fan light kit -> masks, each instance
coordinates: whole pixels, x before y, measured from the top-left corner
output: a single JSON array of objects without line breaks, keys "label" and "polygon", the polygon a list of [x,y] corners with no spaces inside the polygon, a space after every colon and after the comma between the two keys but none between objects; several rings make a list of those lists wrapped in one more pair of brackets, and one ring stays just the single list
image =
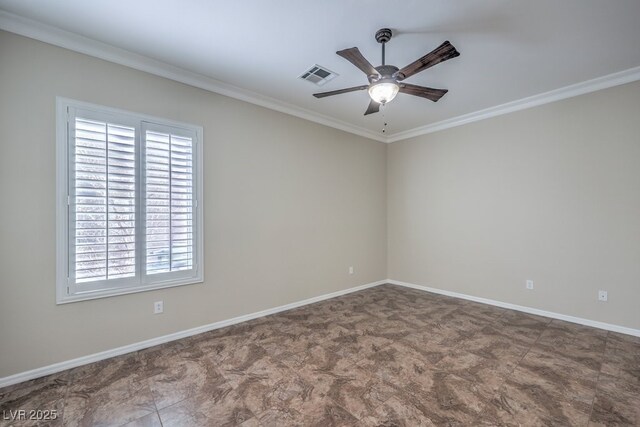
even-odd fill
[{"label": "fan light kit", "polygon": [[370,85],[368,92],[372,100],[376,102],[381,104],[385,104],[390,101],[394,99],[397,94],[399,90],[399,85],[392,79],[386,78],[381,80]]},{"label": "fan light kit", "polygon": [[407,78],[442,62],[460,55],[453,45],[447,41],[429,53],[401,69],[394,66],[385,64],[385,46],[392,36],[392,31],[386,27],[377,31],[375,35],[376,41],[382,44],[382,65],[375,67],[362,55],[357,47],[342,50],[335,53],[346,59],[366,74],[369,84],[360,86],[313,94],[317,99],[339,94],[363,90],[367,89],[371,100],[365,115],[379,112],[380,106],[392,101],[399,92],[429,99],[435,102],[447,93],[447,89],[436,89],[409,84],[402,82]]}]

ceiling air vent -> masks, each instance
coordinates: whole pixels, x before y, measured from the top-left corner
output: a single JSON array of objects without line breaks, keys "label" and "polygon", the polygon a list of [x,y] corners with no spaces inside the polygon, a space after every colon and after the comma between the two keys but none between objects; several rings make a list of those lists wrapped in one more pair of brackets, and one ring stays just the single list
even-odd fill
[{"label": "ceiling air vent", "polygon": [[339,75],[327,69],[316,64],[304,73],[298,77],[299,78],[313,83],[318,86],[322,86]]}]

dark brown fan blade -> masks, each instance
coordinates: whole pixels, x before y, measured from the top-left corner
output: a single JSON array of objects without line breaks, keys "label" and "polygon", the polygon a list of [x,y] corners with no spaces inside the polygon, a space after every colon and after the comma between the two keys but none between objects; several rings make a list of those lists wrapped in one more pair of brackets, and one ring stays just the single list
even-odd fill
[{"label": "dark brown fan blade", "polygon": [[348,88],[325,92],[313,94],[314,97],[318,98],[322,98],[335,95],[351,92],[356,91],[363,90],[368,88],[368,85],[361,85],[363,86],[359,86]]},{"label": "dark brown fan blade", "polygon": [[376,101],[371,100],[369,105],[365,113],[364,114],[365,116],[370,114],[379,112],[380,107],[380,103],[374,102]]},{"label": "dark brown fan blade", "polygon": [[373,66],[361,53],[357,47],[346,49],[335,52],[339,55],[346,59],[369,76],[370,75],[376,76],[379,74]]},{"label": "dark brown fan blade", "polygon": [[404,83],[400,85],[399,92],[407,94],[425,98],[436,102],[449,91],[446,89],[437,89]]},{"label": "dark brown fan blade", "polygon": [[449,41],[445,41],[444,43],[429,53],[410,64],[399,70],[397,74],[398,80],[403,80],[413,75],[433,66],[445,61],[459,56],[460,54],[456,49]]}]

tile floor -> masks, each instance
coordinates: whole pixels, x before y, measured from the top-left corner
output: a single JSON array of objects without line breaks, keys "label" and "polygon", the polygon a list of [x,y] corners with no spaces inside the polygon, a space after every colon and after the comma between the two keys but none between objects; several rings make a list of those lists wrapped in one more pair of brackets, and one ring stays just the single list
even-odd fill
[{"label": "tile floor", "polygon": [[[371,289],[70,370],[0,390],[0,416],[15,410],[57,410],[60,416],[55,421],[38,425],[99,426],[287,426],[292,425],[343,426],[441,426],[520,425],[581,426],[640,425],[640,338],[633,337],[386,284]],[[0,425],[37,425],[25,422],[0,421]]]}]

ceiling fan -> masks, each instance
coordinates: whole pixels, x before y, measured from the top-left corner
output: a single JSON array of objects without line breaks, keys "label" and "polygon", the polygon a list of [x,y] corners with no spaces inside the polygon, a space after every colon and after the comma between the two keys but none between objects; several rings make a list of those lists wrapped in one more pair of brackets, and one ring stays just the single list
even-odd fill
[{"label": "ceiling fan", "polygon": [[398,92],[425,98],[436,102],[449,91],[445,89],[437,89],[404,83],[405,79],[442,62],[461,55],[450,42],[446,41],[434,50],[401,69],[394,66],[385,64],[385,44],[392,38],[392,31],[386,27],[377,31],[375,35],[376,41],[382,44],[382,65],[375,67],[363,56],[357,47],[342,50],[335,53],[346,59],[366,74],[369,84],[348,88],[313,94],[315,98],[320,98],[367,89],[371,99],[370,103],[364,115],[375,113],[379,111],[380,107],[394,99]]}]

